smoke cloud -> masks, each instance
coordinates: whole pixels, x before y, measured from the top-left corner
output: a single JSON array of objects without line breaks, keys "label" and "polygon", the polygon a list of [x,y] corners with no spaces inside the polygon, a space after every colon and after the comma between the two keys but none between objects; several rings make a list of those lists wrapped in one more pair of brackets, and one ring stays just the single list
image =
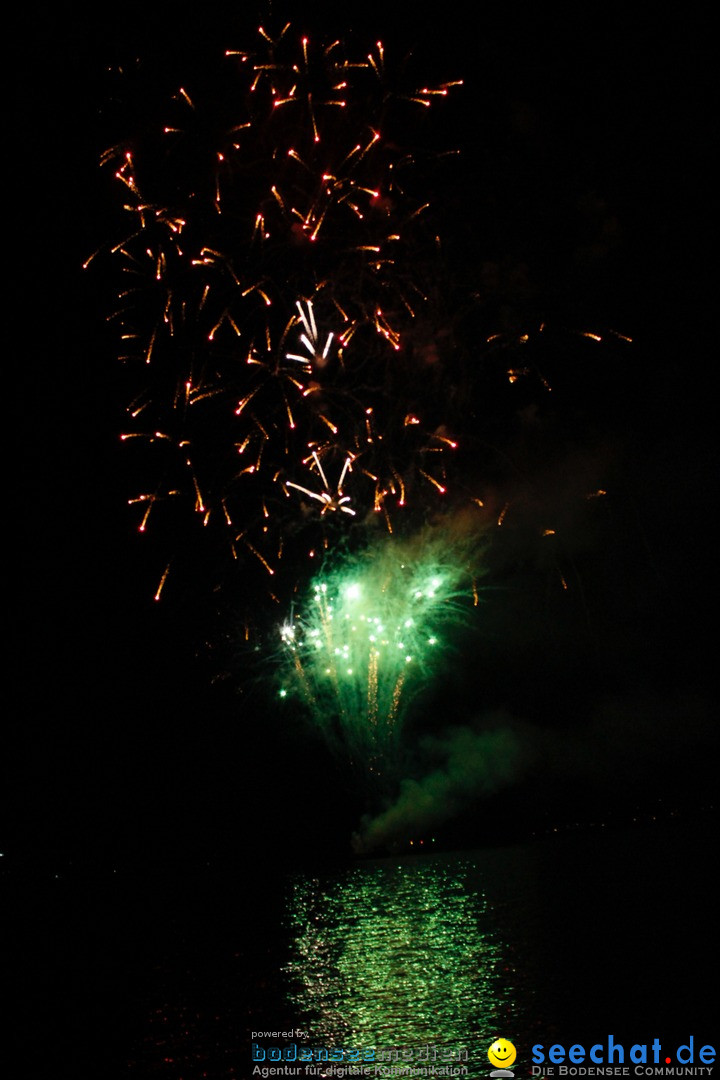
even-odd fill
[{"label": "smoke cloud", "polygon": [[363,854],[425,832],[452,818],[475,798],[490,795],[518,780],[525,770],[529,761],[528,746],[513,729],[508,717],[498,717],[494,729],[477,732],[465,727],[451,728],[441,736],[425,739],[423,749],[444,760],[443,765],[420,779],[405,779],[401,782],[399,796],[393,805],[375,817],[364,819],[360,831],[353,838],[354,851]]},{"label": "smoke cloud", "polygon": [[667,698],[652,694],[611,697],[589,704],[584,716],[576,716],[572,723],[536,725],[502,712],[477,717],[473,726],[457,726],[421,741],[418,748],[437,765],[423,777],[402,779],[396,801],[375,816],[366,815],[352,841],[358,855],[407,843],[410,838],[421,837],[472,808],[473,801],[485,799],[516,784],[522,784],[522,804],[546,806],[548,795],[566,797],[573,806],[580,791],[606,815],[619,808],[626,813],[645,806],[662,806],[667,814],[690,793],[701,800],[704,790],[711,791],[709,769],[717,754],[718,731],[704,698],[687,691]]}]

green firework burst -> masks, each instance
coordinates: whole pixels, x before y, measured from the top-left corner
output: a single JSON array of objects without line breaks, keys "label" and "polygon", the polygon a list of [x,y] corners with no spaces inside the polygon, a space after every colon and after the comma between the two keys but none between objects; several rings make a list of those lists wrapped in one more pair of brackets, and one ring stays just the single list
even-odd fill
[{"label": "green firework burst", "polygon": [[301,610],[281,628],[283,655],[280,695],[300,697],[332,747],[369,771],[387,775],[397,754],[402,730],[412,701],[429,686],[447,662],[453,632],[467,621],[471,607],[478,602],[477,580],[480,550],[478,535],[462,523],[425,530],[409,540],[383,536],[358,555],[348,556],[317,575]]}]

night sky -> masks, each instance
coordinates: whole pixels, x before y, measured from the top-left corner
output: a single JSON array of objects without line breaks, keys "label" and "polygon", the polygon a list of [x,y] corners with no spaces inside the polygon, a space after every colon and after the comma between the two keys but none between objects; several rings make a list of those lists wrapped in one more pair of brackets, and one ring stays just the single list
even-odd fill
[{"label": "night sky", "polygon": [[[515,528],[491,547],[478,663],[450,671],[418,723],[422,750],[408,768],[417,779],[432,765],[440,706],[476,737],[498,722],[516,735],[526,760],[508,803],[499,791],[484,801],[470,789],[442,828],[447,845],[525,838],[568,823],[675,814],[691,820],[707,814],[714,784],[712,599],[715,560],[711,532],[715,454],[708,145],[711,131],[707,27],[686,18],[593,15],[583,7],[570,16],[494,9],[421,24],[415,5],[393,5],[392,16],[313,5],[312,27],[415,52],[433,78],[465,78],[443,138],[463,151],[458,180],[440,195],[453,294],[466,298],[455,331],[481,342],[494,331],[549,326],[531,361],[551,376],[554,403],[539,414],[534,393],[510,398],[496,358],[484,359],[477,386],[477,422],[487,442],[521,465],[512,493],[522,507]],[[128,479],[119,440],[125,399],[107,323],[111,284],[105,271],[82,273],[81,262],[114,234],[117,210],[96,163],[129,111],[106,70],[140,62],[129,110],[142,123],[142,102],[228,45],[246,41],[256,22],[211,4],[178,19],[156,6],[141,18],[125,7],[84,17],[44,11],[16,86],[22,140],[13,169],[23,188],[12,214],[20,257],[20,331],[9,364],[21,373],[21,390],[12,400],[17,427],[19,490],[10,520],[19,540],[11,574],[23,587],[9,632],[21,643],[10,699],[10,812],[3,841],[6,862],[43,872],[75,865],[139,865],[248,851],[258,858],[277,849],[342,854],[364,806],[319,738],[296,715],[278,712],[229,640],[234,597],[207,589],[212,567],[152,602],[168,536],[139,538],[127,509]],[[572,604],[563,606],[554,566],[545,561],[532,532],[548,506],[563,526],[576,587]],[[606,509],[592,518],[576,510],[576,495],[590,485],[607,488]],[[634,340],[590,345],[577,332],[611,328]],[[481,458],[465,462],[466,475],[482,479],[497,465]]]}]

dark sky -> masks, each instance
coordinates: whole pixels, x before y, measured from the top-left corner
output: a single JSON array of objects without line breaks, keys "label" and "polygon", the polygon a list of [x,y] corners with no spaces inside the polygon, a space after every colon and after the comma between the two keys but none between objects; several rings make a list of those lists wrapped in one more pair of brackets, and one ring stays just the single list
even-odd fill
[{"label": "dark sky", "polygon": [[[345,15],[313,5],[314,24],[415,51],[432,76],[467,80],[446,135],[464,149],[461,176],[446,200],[447,241],[461,287],[483,294],[476,315],[479,332],[547,319],[555,335],[551,349],[536,358],[553,368],[559,401],[552,453],[546,442],[530,471],[533,499],[551,500],[584,469],[614,479],[612,517],[587,544],[576,521],[570,533],[593,615],[579,636],[573,619],[556,631],[567,662],[546,639],[548,578],[521,534],[496,556],[495,581],[512,592],[511,602],[487,604],[494,619],[490,705],[543,728],[593,726],[636,762],[659,724],[663,777],[675,767],[682,790],[694,788],[691,763],[699,745],[706,760],[712,660],[708,636],[712,574],[710,527],[714,472],[710,266],[708,28],[688,18],[594,15],[585,7],[568,16],[483,9],[449,20],[418,23],[415,5],[394,5],[390,26],[382,4]],[[23,586],[10,631],[20,644],[11,710],[11,811],[7,850],[23,859],[131,859],[155,852],[224,848],[253,837],[272,842],[287,826],[285,803],[301,806],[294,830],[324,820],[323,797],[338,784],[320,745],[298,725],[287,731],[240,676],[213,683],[222,662],[194,658],[214,632],[208,600],[189,590],[161,607],[152,603],[158,552],[141,550],[124,505],[126,480],[117,440],[123,407],[106,319],[108,282],[81,271],[82,260],[108,239],[114,215],[96,164],[122,117],[105,71],[140,60],[140,78],[151,93],[227,46],[245,42],[254,19],[235,24],[223,6],[210,4],[173,18],[160,8],[88,15],[43,12],[15,89],[22,136],[13,169],[23,188],[10,215],[19,261],[21,332],[10,350],[22,384],[13,409],[18,425],[19,493],[10,521],[19,541],[13,575]],[[571,340],[571,331],[611,327],[633,338],[632,350],[611,349],[592,362]],[[603,671],[638,735],[618,735],[604,698],[587,694],[586,681]],[[359,806],[350,798],[333,825],[339,834],[351,828]],[[539,705],[533,686],[549,665],[555,682]],[[529,455],[533,447],[507,430],[506,446]],[[657,696],[683,704],[653,713]]]}]

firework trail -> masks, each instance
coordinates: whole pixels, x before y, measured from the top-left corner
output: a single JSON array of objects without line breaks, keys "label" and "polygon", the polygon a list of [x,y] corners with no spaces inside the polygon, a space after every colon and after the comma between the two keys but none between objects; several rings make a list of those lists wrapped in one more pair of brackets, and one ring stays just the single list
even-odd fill
[{"label": "firework trail", "polygon": [[467,622],[472,605],[478,602],[477,570],[481,556],[478,522],[468,515],[432,528],[423,529],[410,538],[380,537],[359,555],[335,561],[333,569],[316,577],[305,605],[282,628],[284,681],[279,694],[284,698],[290,692],[306,702],[330,745],[380,782],[395,779],[403,723],[414,699],[448,663],[456,644],[452,636]]},{"label": "firework trail", "polygon": [[227,50],[222,95],[208,104],[189,87],[178,87],[162,125],[142,138],[121,143],[103,154],[103,164],[114,170],[130,225],[111,250],[121,283],[112,320],[119,333],[120,356],[137,388],[129,407],[123,439],[137,446],[147,484],[130,501],[139,509],[141,533],[165,517],[175,533],[201,525],[234,559],[249,560],[265,575],[274,594],[281,563],[328,548],[334,515],[359,523],[376,514],[389,531],[410,500],[440,497],[446,492],[446,457],[457,447],[439,408],[436,380],[423,377],[432,278],[436,273],[429,203],[416,177],[432,171],[438,155],[410,153],[401,133],[432,105],[444,102],[454,84],[396,89],[386,72],[384,48],[378,41],[365,56],[351,56],[340,41],[319,44],[296,36],[289,25],[274,39],[261,28],[255,51]]},{"label": "firework trail", "polygon": [[[489,523],[503,527],[513,500],[489,480],[487,505],[467,486],[460,495],[449,485],[458,432],[478,428],[449,353],[454,348],[438,289],[440,241],[435,232],[431,192],[448,154],[429,149],[428,117],[440,118],[455,81],[429,87],[396,76],[380,41],[363,55],[351,54],[341,41],[318,42],[297,36],[289,24],[275,37],[260,28],[255,50],[228,50],[218,67],[218,92],[207,94],[184,84],[166,105],[163,122],[108,149],[101,160],[121,191],[126,230],[97,256],[109,258],[119,284],[112,315],[131,391],[122,440],[132,448],[144,481],[130,502],[138,512],[138,529],[172,536],[173,549],[203,539],[237,566],[254,623],[263,623],[264,611],[248,581],[263,581],[263,593],[287,613],[278,660],[283,694],[303,701],[331,745],[377,777],[390,778],[410,706],[446,662],[452,640],[478,598],[482,538]],[[475,340],[474,351],[499,356],[506,387],[525,382],[550,393],[550,382],[532,363],[528,332]],[[175,574],[171,558],[160,575],[156,599]],[[551,522],[532,523],[538,537],[556,537]],[[473,473],[483,466],[475,442]]]}]

